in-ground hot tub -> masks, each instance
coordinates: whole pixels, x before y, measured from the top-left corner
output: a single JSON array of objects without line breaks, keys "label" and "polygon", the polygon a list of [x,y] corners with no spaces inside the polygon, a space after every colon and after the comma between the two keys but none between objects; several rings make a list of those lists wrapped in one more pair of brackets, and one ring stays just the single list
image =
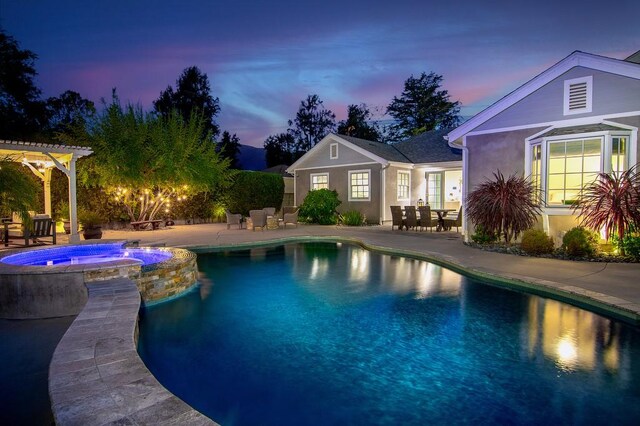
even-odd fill
[{"label": "in-ground hot tub", "polygon": [[20,319],[65,316],[78,314],[87,301],[87,292],[85,283],[117,278],[128,278],[134,281],[141,293],[142,300],[146,302],[167,298],[185,291],[194,285],[197,279],[196,254],[183,249],[152,247],[125,247],[125,241],[105,241],[97,243],[93,242],[75,245],[38,248],[7,252],[0,260],[0,318]]}]

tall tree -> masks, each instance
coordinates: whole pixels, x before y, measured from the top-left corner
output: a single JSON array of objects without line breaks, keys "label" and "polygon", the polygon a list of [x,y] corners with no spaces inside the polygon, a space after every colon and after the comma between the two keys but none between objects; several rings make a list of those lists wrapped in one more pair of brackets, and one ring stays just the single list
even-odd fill
[{"label": "tall tree", "polygon": [[290,165],[294,162],[296,155],[296,144],[293,135],[289,133],[282,133],[277,135],[272,135],[267,138],[264,143],[266,166],[271,167],[282,164]]},{"label": "tall tree", "polygon": [[381,133],[376,123],[372,121],[372,114],[366,104],[357,105],[353,104],[348,106],[348,115],[347,119],[342,121],[338,124],[337,131],[340,134],[346,135],[373,141],[381,141]]},{"label": "tall tree", "polygon": [[21,49],[17,41],[0,29],[0,138],[9,139],[28,139],[45,127],[46,121],[46,112],[44,103],[40,99],[41,92],[34,83],[34,79],[37,74],[34,63],[37,58],[36,54],[28,50]]},{"label": "tall tree", "polygon": [[192,66],[185,69],[176,82],[176,86],[175,90],[169,85],[165,91],[162,91],[159,97],[154,103],[154,110],[166,118],[175,110],[185,120],[189,120],[195,109],[203,117],[205,126],[204,128],[205,132],[210,132],[214,139],[219,133],[219,127],[215,120],[216,115],[220,112],[219,99],[211,95],[211,90],[207,74],[201,72],[197,66]]},{"label": "tall tree", "polygon": [[204,120],[195,110],[187,121],[174,111],[167,118],[143,112],[141,107],[132,105],[122,106],[115,94],[113,100],[87,127],[86,133],[76,128],[77,133],[65,133],[60,135],[61,140],[76,144],[89,145],[95,153],[85,160],[79,176],[82,182],[100,186],[115,200],[120,203],[132,221],[147,220],[166,214],[173,204],[197,193],[209,191],[227,185],[233,174],[228,172],[228,161],[220,158],[213,144],[202,142],[211,139],[209,135],[203,135]]},{"label": "tall tree", "polygon": [[443,77],[432,72],[428,74],[423,72],[418,78],[411,76],[405,81],[404,90],[399,98],[394,96],[386,111],[395,119],[396,123],[390,127],[397,137],[406,138],[432,130],[453,127],[459,124],[460,120],[459,114],[460,108],[460,102],[451,102],[448,92],[440,89]]},{"label": "tall tree", "polygon": [[323,102],[320,100],[319,95],[310,95],[304,100],[301,103],[295,119],[288,122],[290,129],[287,131],[294,137],[296,144],[296,155],[302,155],[314,146],[325,136],[329,133],[335,130],[335,115],[329,110],[324,108]]},{"label": "tall tree", "polygon": [[236,134],[231,135],[228,131],[224,131],[221,140],[217,143],[216,149],[222,158],[227,158],[230,162],[230,167],[234,169],[239,169],[240,167],[239,161],[240,145],[240,141]]},{"label": "tall tree", "polygon": [[93,102],[83,98],[78,92],[67,90],[58,97],[51,97],[46,102],[46,106],[48,114],[48,127],[50,132],[60,132],[72,126],[84,126],[91,118],[95,114],[96,110]]}]

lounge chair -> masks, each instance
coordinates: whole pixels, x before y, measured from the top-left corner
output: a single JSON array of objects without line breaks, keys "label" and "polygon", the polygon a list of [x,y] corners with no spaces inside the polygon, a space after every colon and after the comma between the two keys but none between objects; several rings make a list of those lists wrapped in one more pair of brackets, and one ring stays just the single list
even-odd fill
[{"label": "lounge chair", "polygon": [[236,214],[232,213],[227,209],[225,209],[226,216],[227,220],[227,229],[230,229],[231,224],[232,225],[238,225],[238,229],[242,229],[242,215],[240,214]]},{"label": "lounge chair", "polygon": [[414,206],[406,206],[405,209],[405,226],[407,230],[410,228],[414,228],[416,231],[418,228],[418,223],[417,218],[416,207]]},{"label": "lounge chair", "polygon": [[438,217],[432,217],[430,206],[426,206],[419,206],[418,211],[420,215],[420,218],[418,222],[420,229],[425,228],[430,228],[430,231],[433,232],[433,228],[438,225]]},{"label": "lounge chair", "polygon": [[392,215],[392,231],[395,225],[396,226],[397,226],[399,230],[403,230],[402,229],[405,225],[401,206],[390,206],[391,211]]},{"label": "lounge chair", "polygon": [[250,210],[249,214],[251,221],[251,227],[254,232],[256,227],[260,227],[263,232],[267,225],[267,216],[264,210]]},{"label": "lounge chair", "polygon": [[296,226],[297,228],[298,220],[298,215],[299,209],[296,209],[294,212],[290,213],[288,212],[283,214],[283,226],[286,230],[286,225],[288,224],[292,224]]},{"label": "lounge chair", "polygon": [[451,229],[454,225],[456,228],[456,232],[459,232],[459,227],[463,226],[462,225],[462,207],[460,207],[460,208],[457,215],[452,217],[446,216],[443,219],[443,225],[446,230],[447,230]]}]

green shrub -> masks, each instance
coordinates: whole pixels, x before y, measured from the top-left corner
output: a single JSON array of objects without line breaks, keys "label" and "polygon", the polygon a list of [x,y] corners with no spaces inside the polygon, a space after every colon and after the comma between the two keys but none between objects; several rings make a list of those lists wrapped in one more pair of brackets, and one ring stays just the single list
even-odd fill
[{"label": "green shrub", "polygon": [[640,234],[631,234],[627,233],[621,243],[622,248],[624,249],[624,253],[629,256],[633,257],[637,259],[640,258]]},{"label": "green shrub", "polygon": [[239,171],[227,194],[229,210],[234,213],[240,213],[244,215],[248,215],[250,210],[272,207],[279,209],[282,203],[284,192],[284,182],[282,176],[276,174],[251,171]]},{"label": "green shrub", "polygon": [[493,243],[497,241],[497,236],[495,233],[486,231],[482,225],[476,225],[474,233],[471,237],[472,241],[478,244],[489,244]]},{"label": "green shrub", "polygon": [[581,257],[586,256],[591,256],[596,253],[599,239],[597,234],[583,227],[579,226],[573,228],[567,232],[563,238],[563,242],[562,247],[568,255]]},{"label": "green shrub", "polygon": [[350,226],[362,226],[365,222],[365,216],[357,210],[350,210],[345,212],[340,215],[340,221],[343,225]]},{"label": "green shrub", "polygon": [[338,194],[335,190],[323,189],[317,189],[309,192],[300,207],[299,214],[302,220],[309,223],[316,223],[326,225],[335,224],[337,220],[337,214],[336,209],[341,202],[338,198]]},{"label": "green shrub", "polygon": [[554,248],[554,243],[552,238],[548,236],[543,230],[529,229],[523,233],[521,244],[521,248],[527,253],[533,255],[549,254],[553,252]]}]

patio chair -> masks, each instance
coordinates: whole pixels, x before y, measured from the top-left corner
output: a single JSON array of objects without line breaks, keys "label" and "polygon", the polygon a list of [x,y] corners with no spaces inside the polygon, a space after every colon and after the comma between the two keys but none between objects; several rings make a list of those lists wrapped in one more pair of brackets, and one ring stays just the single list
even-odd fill
[{"label": "patio chair", "polygon": [[251,227],[254,232],[256,227],[260,227],[263,232],[267,225],[267,216],[264,210],[250,210],[249,214],[251,221]]},{"label": "patio chair", "polygon": [[225,209],[226,216],[227,222],[227,229],[230,229],[231,224],[232,225],[238,225],[238,229],[242,229],[242,215],[238,213],[238,214],[231,213],[228,209]]},{"label": "patio chair", "polygon": [[263,210],[268,218],[270,215],[271,217],[275,216],[276,208],[274,207],[265,207],[267,208],[263,208]]},{"label": "patio chair", "polygon": [[418,228],[418,223],[417,218],[416,207],[414,206],[406,206],[405,209],[405,226],[407,230],[410,228],[414,228],[416,231]]},{"label": "patio chair", "polygon": [[401,206],[390,206],[392,217],[392,231],[395,225],[396,226],[397,226],[399,230],[403,230],[402,229],[405,225]]},{"label": "patio chair", "polygon": [[430,206],[419,206],[418,211],[420,215],[419,224],[420,229],[425,228],[430,228],[430,231],[433,232],[433,228],[438,225],[438,217],[432,217]]},{"label": "patio chair", "polygon": [[283,226],[285,230],[287,224],[292,224],[296,226],[297,228],[298,220],[298,215],[299,209],[296,209],[294,212],[290,213],[288,212],[284,213],[283,218]]},{"label": "patio chair", "polygon": [[[6,236],[8,237],[5,243],[7,247],[10,241],[15,239],[24,240],[24,246],[49,244],[56,245],[56,237],[55,222],[48,216],[46,217],[41,217],[33,218],[31,224],[27,225],[23,224],[19,229],[9,229]],[[47,238],[52,238],[49,242],[43,240]],[[14,243],[14,245],[23,245],[19,243]]]},{"label": "patio chair", "polygon": [[455,216],[451,217],[447,216],[443,218],[443,225],[445,229],[451,229],[454,225],[456,228],[456,232],[459,232],[459,227],[463,226],[462,225],[462,208],[461,206],[456,217]]}]

